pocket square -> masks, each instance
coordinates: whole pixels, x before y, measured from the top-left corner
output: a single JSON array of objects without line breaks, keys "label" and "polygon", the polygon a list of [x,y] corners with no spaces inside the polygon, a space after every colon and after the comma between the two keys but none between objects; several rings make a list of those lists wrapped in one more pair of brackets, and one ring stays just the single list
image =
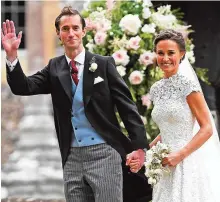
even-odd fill
[{"label": "pocket square", "polygon": [[98,77],[94,79],[94,84],[100,83],[100,82],[104,81],[104,79],[98,76]]}]

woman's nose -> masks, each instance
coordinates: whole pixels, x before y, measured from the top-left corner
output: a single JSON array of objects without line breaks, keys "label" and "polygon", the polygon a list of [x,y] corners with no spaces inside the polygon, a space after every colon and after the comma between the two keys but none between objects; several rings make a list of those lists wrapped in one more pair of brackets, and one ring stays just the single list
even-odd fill
[{"label": "woman's nose", "polygon": [[163,59],[164,61],[168,61],[169,60],[169,56],[168,55],[164,55]]}]

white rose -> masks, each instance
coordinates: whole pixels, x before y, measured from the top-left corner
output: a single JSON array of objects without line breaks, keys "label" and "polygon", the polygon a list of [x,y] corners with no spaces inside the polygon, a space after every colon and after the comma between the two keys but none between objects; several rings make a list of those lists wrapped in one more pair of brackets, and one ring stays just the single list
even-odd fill
[{"label": "white rose", "polygon": [[154,173],[157,174],[161,175],[162,174],[162,170],[160,169],[156,169],[155,168]]},{"label": "white rose", "polygon": [[129,62],[129,56],[127,55],[127,51],[125,50],[121,50],[123,49],[119,50],[114,53],[113,53],[112,57],[113,57],[116,63],[116,65],[121,65],[126,66]]},{"label": "white rose", "polygon": [[142,15],[144,19],[148,19],[151,15],[151,12],[149,8],[148,7],[144,7],[146,8],[143,8],[142,13]]},{"label": "white rose", "polygon": [[148,180],[148,183],[152,185],[155,185],[157,181],[155,180],[157,179],[153,179],[151,176]]},{"label": "white rose", "polygon": [[116,68],[119,73],[122,77],[126,75],[126,68],[125,67],[120,65],[121,66],[117,66]]},{"label": "white rose", "polygon": [[140,84],[143,80],[143,75],[140,71],[136,70],[132,72],[129,77],[129,80],[132,85],[136,85]]},{"label": "white rose", "polygon": [[135,35],[137,34],[139,29],[141,26],[141,21],[138,16],[139,15],[135,15],[129,14],[127,15],[125,15],[121,20],[119,24],[119,25],[124,32],[131,35]]},{"label": "white rose", "polygon": [[95,72],[98,66],[96,63],[92,63],[89,69],[90,71]]}]

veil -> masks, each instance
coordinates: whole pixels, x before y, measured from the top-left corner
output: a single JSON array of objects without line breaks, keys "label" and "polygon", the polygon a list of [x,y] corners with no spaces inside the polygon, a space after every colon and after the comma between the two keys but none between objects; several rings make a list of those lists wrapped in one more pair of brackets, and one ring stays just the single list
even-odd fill
[{"label": "veil", "polygon": [[[207,181],[209,184],[213,194],[216,196],[216,201],[220,201],[219,191],[220,173],[220,145],[219,138],[216,126],[215,125],[214,119],[208,107],[207,102],[206,105],[209,112],[210,120],[211,120],[213,133],[211,137],[198,149],[201,154],[200,156],[200,160],[202,163],[203,168],[205,173],[208,173],[209,177]],[[197,76],[187,57],[186,58],[186,54],[184,60],[180,63],[178,71],[178,74],[182,75],[186,77],[193,82],[199,85],[200,89],[203,94],[202,89]],[[193,135],[196,135],[200,128],[199,124],[198,123],[196,119],[195,122],[193,130]]]}]

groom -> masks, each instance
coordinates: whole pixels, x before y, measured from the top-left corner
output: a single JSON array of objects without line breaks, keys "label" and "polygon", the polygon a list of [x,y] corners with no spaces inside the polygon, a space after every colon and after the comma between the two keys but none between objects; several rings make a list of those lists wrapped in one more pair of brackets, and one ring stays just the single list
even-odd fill
[{"label": "groom", "polygon": [[[66,202],[75,202],[132,202],[144,200],[146,201],[151,198],[151,190],[143,173],[143,170],[136,174],[132,173],[125,164],[127,153],[128,155],[127,164],[132,160],[142,160],[139,169],[141,169],[144,159],[144,148],[148,148],[145,129],[136,107],[132,100],[131,95],[125,83],[116,70],[114,61],[112,57],[105,57],[88,52],[83,48],[82,40],[85,35],[85,21],[78,12],[70,7],[64,7],[55,21],[56,32],[64,47],[65,55],[51,59],[46,67],[32,76],[26,77],[23,72],[16,54],[22,38],[22,32],[16,37],[14,24],[13,21],[6,20],[3,24],[2,43],[7,55],[7,78],[9,86],[14,94],[19,95],[51,94],[53,106],[55,126],[62,158],[62,162],[64,173],[64,186]],[[128,131],[129,137],[126,137],[121,131],[115,113],[116,107]]]}]

